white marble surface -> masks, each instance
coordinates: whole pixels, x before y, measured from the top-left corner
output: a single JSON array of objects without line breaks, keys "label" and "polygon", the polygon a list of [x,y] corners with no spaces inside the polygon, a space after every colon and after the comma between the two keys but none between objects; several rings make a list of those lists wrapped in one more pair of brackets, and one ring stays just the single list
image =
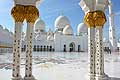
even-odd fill
[{"label": "white marble surface", "polygon": [[[88,59],[87,53],[58,53],[50,52],[52,53],[48,53],[42,52],[44,53],[34,53],[33,56],[33,74],[37,80],[88,80],[88,64],[87,57]],[[111,77],[113,78],[110,80],[120,80],[120,55],[119,55],[116,53],[112,53],[112,55],[105,54],[105,73]],[[10,80],[11,78],[12,71],[11,69],[7,69],[3,68],[4,69],[0,69],[0,80]],[[5,55],[0,55],[0,64],[5,63],[12,63],[12,54],[8,53],[5,53]],[[24,71],[25,66],[23,65],[21,67],[21,74],[23,78],[24,76],[24,75],[25,69]],[[21,63],[24,64],[25,63],[24,58],[24,54],[22,54],[22,59]]]}]

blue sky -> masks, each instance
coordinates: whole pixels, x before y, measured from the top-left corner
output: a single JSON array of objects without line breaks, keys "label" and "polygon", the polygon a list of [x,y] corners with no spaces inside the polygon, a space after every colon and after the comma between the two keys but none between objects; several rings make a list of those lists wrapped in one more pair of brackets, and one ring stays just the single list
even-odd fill
[{"label": "blue sky", "polygon": [[[57,17],[61,15],[64,15],[68,17],[70,21],[73,28],[75,34],[77,31],[77,27],[79,23],[83,22],[84,12],[83,12],[78,4],[81,1],[79,0],[43,0],[43,2],[38,6],[40,13],[40,17],[45,21],[47,30],[49,29],[47,28],[52,28],[50,29],[54,30],[54,22]],[[14,30],[14,22],[11,16],[10,11],[11,13],[11,9],[13,6],[13,0],[0,0],[0,24],[12,31]],[[120,37],[120,30],[119,32],[120,28],[120,0],[112,0],[113,4],[113,10],[115,14],[115,26],[117,38]],[[109,25],[107,20],[107,24],[106,22],[104,30],[105,34],[104,32],[105,35],[103,36],[108,37],[108,31]],[[24,24],[23,30],[25,33],[26,28],[26,24]],[[108,8],[106,11],[106,15],[108,15]]]}]

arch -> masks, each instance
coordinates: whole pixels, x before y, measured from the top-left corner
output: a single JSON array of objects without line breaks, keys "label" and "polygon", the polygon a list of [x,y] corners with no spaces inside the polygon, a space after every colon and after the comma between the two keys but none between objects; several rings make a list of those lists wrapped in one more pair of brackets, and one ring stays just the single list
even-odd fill
[{"label": "arch", "polygon": [[36,51],[36,45],[34,45],[33,51]]},{"label": "arch", "polygon": [[78,52],[80,52],[81,47],[82,46],[78,45]]},{"label": "arch", "polygon": [[39,52],[39,45],[37,45],[37,52]]},{"label": "arch", "polygon": [[49,51],[49,46],[47,46],[47,51]]},{"label": "arch", "polygon": [[43,48],[42,44],[40,47],[40,51],[42,51],[42,46]]},{"label": "arch", "polygon": [[44,44],[44,51],[46,51],[46,46]]},{"label": "arch", "polygon": [[52,46],[50,46],[50,51],[52,51]]},{"label": "arch", "polygon": [[74,52],[75,50],[75,43],[73,42],[72,41],[69,45],[69,50],[70,52]]}]

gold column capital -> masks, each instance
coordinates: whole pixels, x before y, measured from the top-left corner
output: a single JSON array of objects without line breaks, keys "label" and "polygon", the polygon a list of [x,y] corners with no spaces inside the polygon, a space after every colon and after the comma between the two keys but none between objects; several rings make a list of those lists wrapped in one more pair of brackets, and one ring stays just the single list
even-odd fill
[{"label": "gold column capital", "polygon": [[87,26],[91,28],[94,28],[94,22],[93,13],[95,12],[88,12],[84,17],[84,21]]},{"label": "gold column capital", "polygon": [[24,6],[20,5],[17,5],[13,7],[11,11],[11,14],[15,21],[16,22],[23,22],[25,18],[24,13]]},{"label": "gold column capital", "polygon": [[107,21],[106,18],[105,13],[102,11],[98,10],[93,12],[95,13],[93,14],[95,25],[96,27],[101,26],[103,27],[106,21]]},{"label": "gold column capital", "polygon": [[97,10],[95,11],[89,12],[85,15],[84,20],[85,24],[89,27],[92,28],[96,28],[94,27],[98,28],[96,27],[101,26],[103,27],[103,25],[104,25],[106,21],[106,17],[104,12],[99,10]]},{"label": "gold column capital", "polygon": [[35,23],[35,22],[39,16],[39,12],[37,8],[34,6],[28,5],[30,6],[26,6],[25,9],[25,15],[26,21],[30,23],[31,21],[31,23]]}]

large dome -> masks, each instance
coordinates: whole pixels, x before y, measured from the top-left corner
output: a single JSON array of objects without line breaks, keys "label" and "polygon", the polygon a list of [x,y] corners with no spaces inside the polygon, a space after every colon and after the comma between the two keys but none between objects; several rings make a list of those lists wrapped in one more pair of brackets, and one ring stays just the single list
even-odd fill
[{"label": "large dome", "polygon": [[55,21],[55,28],[58,29],[63,29],[66,25],[70,25],[70,23],[69,19],[65,16],[59,16]]},{"label": "large dome", "polygon": [[38,19],[35,24],[35,29],[34,27],[35,32],[42,31],[44,32],[46,28],[44,27],[46,27],[45,23],[42,19]]},{"label": "large dome", "polygon": [[77,31],[78,35],[80,33],[87,33],[87,27],[85,23],[81,23],[78,25]]},{"label": "large dome", "polygon": [[73,30],[71,26],[70,25],[66,25],[64,29],[63,30],[63,34],[66,35],[73,35]]}]

